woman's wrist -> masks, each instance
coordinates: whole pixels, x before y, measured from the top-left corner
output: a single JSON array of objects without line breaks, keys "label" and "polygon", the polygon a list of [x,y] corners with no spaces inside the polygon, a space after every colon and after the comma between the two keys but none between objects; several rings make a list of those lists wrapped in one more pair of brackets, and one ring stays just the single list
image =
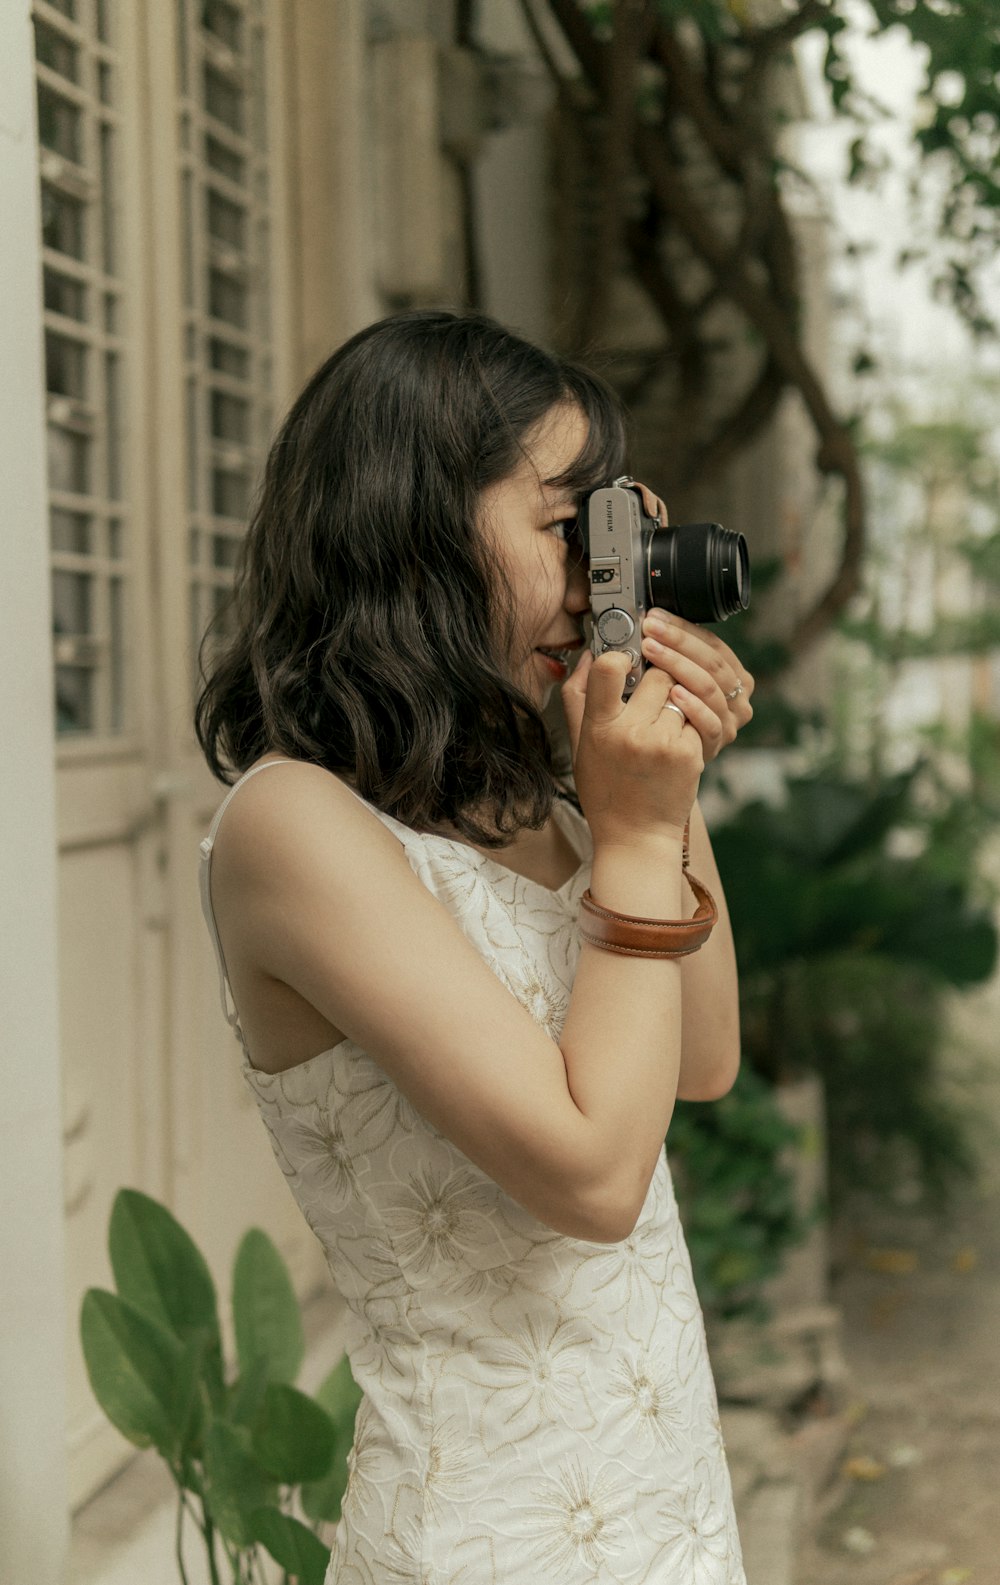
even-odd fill
[{"label": "woman's wrist", "polygon": [[638,837],[628,842],[596,843],[592,862],[590,891],[595,901],[602,907],[637,917],[657,919],[677,919],[685,916],[686,892],[682,876],[683,832],[679,829],[675,836],[669,833]]}]

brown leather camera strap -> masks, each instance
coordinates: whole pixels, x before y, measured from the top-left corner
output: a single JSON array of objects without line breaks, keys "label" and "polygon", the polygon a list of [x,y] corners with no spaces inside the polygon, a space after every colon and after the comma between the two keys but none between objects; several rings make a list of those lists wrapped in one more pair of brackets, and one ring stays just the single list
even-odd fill
[{"label": "brown leather camera strap", "polygon": [[689,870],[689,823],[685,826],[683,846],[683,873],[698,902],[698,907],[691,919],[674,921],[631,916],[606,908],[596,902],[588,887],[581,900],[581,934],[585,940],[603,949],[625,955],[667,958],[687,955],[699,949],[707,940],[718,918],[717,908],[710,892]]}]

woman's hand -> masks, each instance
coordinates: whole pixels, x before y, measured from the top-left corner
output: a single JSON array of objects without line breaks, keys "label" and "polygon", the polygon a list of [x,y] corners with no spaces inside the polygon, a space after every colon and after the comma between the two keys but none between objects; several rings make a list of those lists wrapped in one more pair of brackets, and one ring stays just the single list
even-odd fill
[{"label": "woman's hand", "polygon": [[647,667],[626,705],[622,694],[631,663],[621,651],[607,651],[595,660],[588,649],[561,690],[572,745],[574,780],[596,846],[634,846],[638,840],[680,837],[690,813],[704,762],[701,733],[694,727],[695,708],[715,720],[710,710],[698,700],[692,704],[692,720],[679,705],[669,709],[672,679],[654,667]]},{"label": "woman's hand", "polygon": [[642,623],[642,652],[644,659],[674,681],[669,697],[683,708],[702,739],[705,762],[714,758],[754,716],[750,701],[756,682],[729,646],[715,634],[661,608],[651,608]]}]

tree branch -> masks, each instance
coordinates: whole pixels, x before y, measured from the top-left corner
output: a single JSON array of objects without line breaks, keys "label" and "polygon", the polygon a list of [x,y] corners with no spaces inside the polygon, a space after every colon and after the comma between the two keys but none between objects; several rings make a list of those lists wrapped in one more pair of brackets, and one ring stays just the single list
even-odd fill
[{"label": "tree branch", "polygon": [[680,483],[683,488],[689,488],[700,477],[710,474],[723,467],[764,429],[774,413],[787,384],[773,360],[768,357],[750,389],[737,406],[724,416],[713,435],[688,457]]},{"label": "tree branch", "polygon": [[640,54],[646,51],[652,20],[647,0],[619,0],[614,9],[614,31],[610,51],[605,120],[594,245],[583,296],[576,340],[578,345],[592,344],[605,334],[612,284],[618,257],[630,163],[636,92],[636,67]]}]

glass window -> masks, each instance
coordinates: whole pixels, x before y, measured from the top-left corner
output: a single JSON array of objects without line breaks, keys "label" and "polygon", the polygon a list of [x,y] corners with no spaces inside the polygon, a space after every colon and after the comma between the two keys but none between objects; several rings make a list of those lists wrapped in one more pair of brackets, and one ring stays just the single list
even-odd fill
[{"label": "glass window", "polygon": [[56,719],[56,729],[60,735],[73,733],[92,732],[94,728],[94,679],[92,669],[84,666],[68,666],[64,664],[55,667]]},{"label": "glass window", "polygon": [[34,21],[35,49],[36,60],[73,83],[79,81],[79,51],[75,43],[55,28],[36,17]]},{"label": "glass window", "polygon": [[40,144],[76,164],[81,164],[82,120],[81,109],[45,84],[39,83],[37,91],[38,103],[38,132]]},{"label": "glass window", "polygon": [[61,253],[82,261],[84,257],[84,204],[80,201],[43,182],[41,198],[43,244]]},{"label": "glass window", "polygon": [[246,211],[244,207],[225,198],[209,186],[207,190],[207,230],[212,238],[241,250],[246,247]]},{"label": "glass window", "polygon": [[247,325],[247,290],[243,282],[213,267],[209,272],[208,281],[209,293],[208,310],[211,317],[244,329]]},{"label": "glass window", "polygon": [[51,491],[78,494],[88,494],[89,481],[90,435],[76,431],[72,431],[50,423],[47,432],[48,464],[48,480]]},{"label": "glass window", "polygon": [[43,299],[45,308],[62,316],[82,321],[86,320],[87,310],[87,293],[84,284],[75,278],[62,274],[46,266],[43,270]]},{"label": "glass window", "polygon": [[[113,52],[115,11],[113,0],[47,2],[44,17],[35,19],[39,143],[42,151],[40,180],[49,503],[52,613],[57,732],[111,736],[127,729],[126,662],[130,589],[126,549],[130,526],[123,506],[110,513],[109,502],[122,499],[125,471],[125,390],[128,350],[122,329],[121,216],[116,188],[121,129],[108,107],[120,63]],[[53,73],[65,81],[64,93],[51,80]],[[60,17],[76,23],[71,37]]]},{"label": "glass window", "polygon": [[248,503],[248,482],[244,473],[220,469],[212,469],[212,509],[214,514],[221,517],[241,520],[245,517]]},{"label": "glass window", "polygon": [[249,353],[246,348],[234,344],[216,336],[208,337],[208,365],[210,369],[243,380],[248,379],[250,364]]},{"label": "glass window", "polygon": [[59,635],[89,635],[92,627],[91,619],[92,579],[91,574],[56,570],[52,577],[52,611],[53,631]]},{"label": "glass window", "polygon": [[207,165],[229,179],[232,183],[242,185],[246,178],[246,161],[244,157],[231,149],[217,138],[207,133],[204,140],[205,156]]},{"label": "glass window", "polygon": [[86,385],[87,347],[79,342],[51,331],[45,331],[45,344],[46,387],[49,393],[68,396],[83,401],[87,393]]},{"label": "glass window", "polygon": [[245,400],[217,390],[211,390],[210,395],[210,430],[213,438],[245,445],[249,438],[249,403]]},{"label": "glass window", "polygon": [[239,53],[242,47],[242,17],[239,8],[222,0],[204,0],[201,19],[203,27],[210,32],[235,53]]},{"label": "glass window", "polygon": [[50,541],[52,550],[84,555],[88,554],[92,547],[91,519],[87,514],[74,512],[58,508],[52,508],[50,512]]},{"label": "glass window", "polygon": [[270,336],[269,204],[264,88],[267,42],[264,0],[176,0],[182,10],[188,50],[187,85],[179,110],[190,117],[192,137],[180,156],[180,169],[191,184],[190,216],[193,287],[186,317],[184,344],[188,352],[187,437],[189,480],[189,559],[192,680],[198,677],[198,650],[207,631],[211,646],[233,622],[230,593],[246,526],[254,478],[263,458],[261,440],[271,421]]},{"label": "glass window", "polygon": [[245,110],[244,97],[238,86],[214,67],[206,62],[204,68],[203,84],[204,90],[204,109],[209,116],[239,135],[244,131]]}]

